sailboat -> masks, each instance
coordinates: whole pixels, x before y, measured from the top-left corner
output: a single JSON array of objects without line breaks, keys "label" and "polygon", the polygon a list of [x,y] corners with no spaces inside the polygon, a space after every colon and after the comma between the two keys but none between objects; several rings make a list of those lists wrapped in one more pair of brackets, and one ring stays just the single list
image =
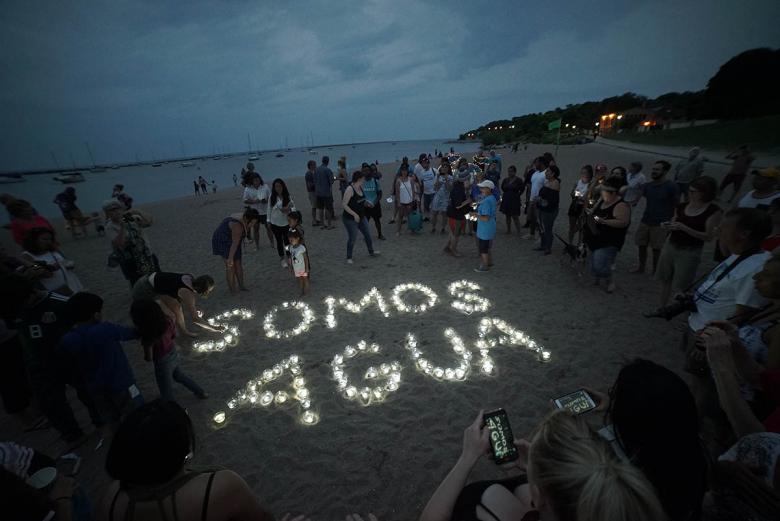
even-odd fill
[{"label": "sailboat", "polygon": [[96,173],[100,173],[105,172],[108,170],[104,167],[100,167],[96,165],[94,159],[89,143],[85,141],[85,144],[91,160],[93,165],[91,172]]},{"label": "sailboat", "polygon": [[255,161],[259,159],[259,155],[253,152],[252,153],[253,148],[252,144],[251,135],[249,132],[247,135],[248,136],[249,152],[249,158],[248,156],[249,161]]}]

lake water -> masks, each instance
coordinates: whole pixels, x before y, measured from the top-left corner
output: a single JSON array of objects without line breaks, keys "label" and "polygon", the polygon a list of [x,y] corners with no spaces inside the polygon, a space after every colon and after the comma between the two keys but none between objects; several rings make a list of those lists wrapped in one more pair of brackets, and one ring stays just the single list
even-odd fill
[{"label": "lake water", "polygon": [[[77,192],[77,205],[86,214],[99,210],[103,201],[110,198],[113,186],[118,183],[123,184],[126,192],[139,204],[194,194],[193,180],[202,175],[210,183],[213,179],[219,188],[233,187],[232,175],[238,174],[248,161],[248,155],[241,155],[220,159],[193,160],[194,166],[182,167],[179,162],[168,163],[156,168],[150,165],[130,166],[99,173],[83,172],[85,182],[66,185],[54,180],[55,174],[41,174],[24,176],[25,182],[0,185],[0,191],[31,202],[38,212],[47,217],[61,218],[61,213],[52,200],[67,186],[73,186]],[[346,155],[349,172],[353,171],[363,162],[377,161],[384,163],[399,161],[404,156],[408,156],[412,161],[422,153],[433,154],[435,149],[448,151],[452,147],[459,153],[475,153],[480,145],[474,142],[450,144],[442,140],[425,140],[372,143],[315,148],[313,154],[307,149],[294,149],[283,151],[284,157],[275,158],[276,151],[264,152],[254,163],[266,182],[274,179],[301,176],[305,173],[307,160],[313,159],[319,163],[322,155],[329,155],[331,168],[335,171],[337,158]],[[8,216],[4,211],[1,219],[7,222]]]}]

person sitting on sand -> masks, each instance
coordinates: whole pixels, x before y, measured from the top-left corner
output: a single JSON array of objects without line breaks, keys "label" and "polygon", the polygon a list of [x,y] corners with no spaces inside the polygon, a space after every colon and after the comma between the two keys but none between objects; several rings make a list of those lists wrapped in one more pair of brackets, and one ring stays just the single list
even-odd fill
[{"label": "person sitting on sand", "polygon": [[404,220],[409,216],[414,206],[419,200],[419,192],[418,185],[409,174],[408,165],[401,164],[400,176],[396,179],[395,187],[396,199],[398,203],[398,212],[396,217],[397,223],[397,230],[396,235],[400,236],[402,232]]},{"label": "person sitting on sand", "polygon": [[13,199],[8,202],[6,206],[11,219],[10,228],[14,242],[23,247],[24,239],[27,233],[34,228],[47,228],[54,234],[54,229],[50,222],[43,217],[39,215],[29,202],[19,199]]},{"label": "person sitting on sand", "polygon": [[470,213],[471,207],[471,201],[467,193],[466,184],[469,180],[469,176],[468,172],[459,172],[452,184],[447,210],[447,215],[450,233],[448,242],[444,249],[445,253],[449,254],[455,257],[461,256],[457,249],[459,238],[465,232],[466,226],[466,215]]},{"label": "person sitting on sand", "polygon": [[503,466],[507,470],[520,470],[525,474],[498,482],[475,483],[463,488],[475,464],[490,451],[490,431],[485,425],[482,410],[464,433],[462,454],[455,465],[425,506],[419,521],[448,521],[452,519],[489,519],[497,521],[550,519],[572,521],[663,521],[667,518],[650,482],[631,464],[618,458],[604,441],[590,429],[583,419],[560,409],[548,415],[535,429],[528,441],[521,439],[513,440],[520,458]]},{"label": "person sitting on sand", "polygon": [[524,180],[517,175],[517,170],[514,165],[510,165],[507,171],[508,175],[501,183],[501,191],[503,194],[500,206],[500,211],[505,215],[506,223],[506,234],[512,234],[512,222],[519,235],[521,233],[520,220],[520,216],[522,213],[522,199],[521,195],[525,189]]},{"label": "person sitting on sand", "polygon": [[75,204],[76,198],[76,192],[74,187],[67,187],[64,191],[58,194],[55,198],[53,202],[57,204],[67,224],[70,228],[73,238],[80,237],[77,233],[77,228],[81,228],[83,237],[87,236],[86,226],[90,220],[85,218],[81,211]]},{"label": "person sitting on sand", "polygon": [[160,270],[158,259],[152,250],[149,242],[142,229],[151,226],[152,222],[151,217],[137,210],[131,210],[127,211],[121,203],[115,199],[111,199],[104,202],[103,207],[107,220],[106,229],[107,236],[110,241],[122,272],[130,284],[131,288],[140,277]]},{"label": "person sitting on sand", "polygon": [[138,331],[143,348],[145,361],[154,361],[155,379],[157,383],[161,399],[168,401],[174,401],[173,388],[173,381],[177,382],[184,386],[200,399],[208,398],[206,392],[191,378],[180,369],[179,356],[175,343],[177,332],[175,321],[175,315],[157,301],[150,299],[141,299],[133,302],[130,312],[131,318]]},{"label": "person sitting on sand", "polygon": [[155,400],[130,413],[120,425],[110,445],[105,464],[106,472],[114,481],[109,485],[96,509],[97,519],[101,521],[123,520],[132,521],[205,520],[212,521],[271,521],[275,518],[260,505],[246,482],[237,474],[229,470],[195,471],[187,468],[196,448],[195,431],[187,412],[176,403]]},{"label": "person sitting on sand", "polygon": [[39,279],[39,283],[44,289],[67,296],[72,295],[82,290],[83,286],[78,277],[74,272],[74,263],[64,258],[56,248],[56,241],[54,233],[46,228],[34,228],[26,234],[23,245],[26,250],[21,254],[23,258],[35,264],[43,265],[50,276]]},{"label": "person sitting on sand", "polygon": [[204,275],[196,277],[190,274],[181,273],[157,272],[142,277],[137,281],[132,290],[131,295],[133,300],[148,299],[157,299],[175,315],[178,328],[187,336],[193,337],[198,336],[188,330],[182,308],[186,307],[193,323],[203,329],[212,332],[219,332],[202,318],[203,314],[196,306],[197,296],[207,298],[214,288],[215,284],[212,276]]},{"label": "person sitting on sand", "polygon": [[299,282],[301,292],[300,295],[302,297],[308,294],[310,269],[309,258],[306,246],[304,245],[302,235],[297,231],[293,229],[288,232],[289,250],[291,258],[290,269],[293,274]]},{"label": "person sitting on sand", "polygon": [[260,218],[258,211],[252,208],[247,208],[243,214],[232,214],[223,220],[213,234],[212,239],[212,254],[221,256],[225,262],[227,284],[231,293],[235,294],[238,290],[247,291],[244,285],[244,279],[242,263],[242,243],[248,231]]}]

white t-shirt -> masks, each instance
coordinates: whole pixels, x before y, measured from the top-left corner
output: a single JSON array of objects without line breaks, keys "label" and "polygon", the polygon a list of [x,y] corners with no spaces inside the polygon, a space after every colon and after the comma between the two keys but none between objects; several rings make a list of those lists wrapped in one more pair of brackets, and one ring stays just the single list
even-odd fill
[{"label": "white t-shirt", "polygon": [[293,271],[297,274],[306,272],[305,259],[306,247],[302,244],[298,244],[297,246],[290,246],[290,252],[292,260]]},{"label": "white t-shirt", "polygon": [[[269,194],[267,207],[268,209],[268,221],[275,226],[288,226],[287,214],[282,212],[283,204],[283,199],[281,196],[277,197],[275,205],[271,206],[271,200]],[[295,208],[292,198],[289,199],[289,207],[291,211]]]},{"label": "white t-shirt", "polygon": [[259,202],[253,203],[245,202],[249,199],[256,199],[260,200],[264,199],[268,200],[270,197],[270,188],[265,184],[256,189],[252,186],[249,186],[244,189],[243,198],[246,205],[256,209],[260,215],[267,215],[267,204],[262,204]]},{"label": "white t-shirt", "polygon": [[73,271],[68,269],[66,259],[58,252],[48,252],[38,255],[25,251],[24,254],[35,261],[44,262],[50,266],[56,267],[57,271],[52,271],[52,277],[39,279],[39,281],[47,291],[54,291],[63,286],[67,286],[74,294],[84,289],[83,285]]},{"label": "white t-shirt", "polygon": [[538,199],[540,191],[544,184],[545,178],[545,171],[536,171],[531,177],[531,191],[530,196],[531,200]]},{"label": "white t-shirt", "polygon": [[738,207],[743,208],[751,208],[768,209],[774,199],[780,198],[780,192],[775,192],[768,196],[760,198],[754,195],[755,190],[751,190],[738,202]]},{"label": "white t-shirt", "polygon": [[412,172],[417,178],[419,180],[424,169],[421,164],[421,163],[417,162],[415,165]]},{"label": "white t-shirt", "polygon": [[422,170],[418,176],[418,180],[419,179],[423,186],[423,194],[435,194],[434,185],[436,177],[436,173],[432,167],[427,170]]},{"label": "white t-shirt", "polygon": [[634,174],[628,173],[626,178],[627,182],[627,188],[623,198],[626,202],[632,204],[638,201],[642,196],[642,186],[647,183],[646,177],[640,172]]},{"label": "white t-shirt", "polygon": [[704,328],[708,322],[719,320],[725,320],[733,316],[737,305],[755,308],[759,308],[769,303],[755,288],[753,275],[762,269],[765,263],[772,255],[767,252],[761,252],[745,259],[731,271],[720,282],[714,283],[719,275],[739,257],[733,254],[712,270],[708,277],[695,291],[694,297],[698,312],[689,315],[688,324],[693,331],[698,331]]}]

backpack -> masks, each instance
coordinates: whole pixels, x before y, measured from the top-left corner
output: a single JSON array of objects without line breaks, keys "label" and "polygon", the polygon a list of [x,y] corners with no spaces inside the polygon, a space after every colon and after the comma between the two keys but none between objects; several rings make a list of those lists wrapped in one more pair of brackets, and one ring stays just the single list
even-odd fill
[{"label": "backpack", "polygon": [[422,231],[423,227],[423,216],[419,209],[414,209],[408,216],[407,221],[408,229],[416,233]]}]

